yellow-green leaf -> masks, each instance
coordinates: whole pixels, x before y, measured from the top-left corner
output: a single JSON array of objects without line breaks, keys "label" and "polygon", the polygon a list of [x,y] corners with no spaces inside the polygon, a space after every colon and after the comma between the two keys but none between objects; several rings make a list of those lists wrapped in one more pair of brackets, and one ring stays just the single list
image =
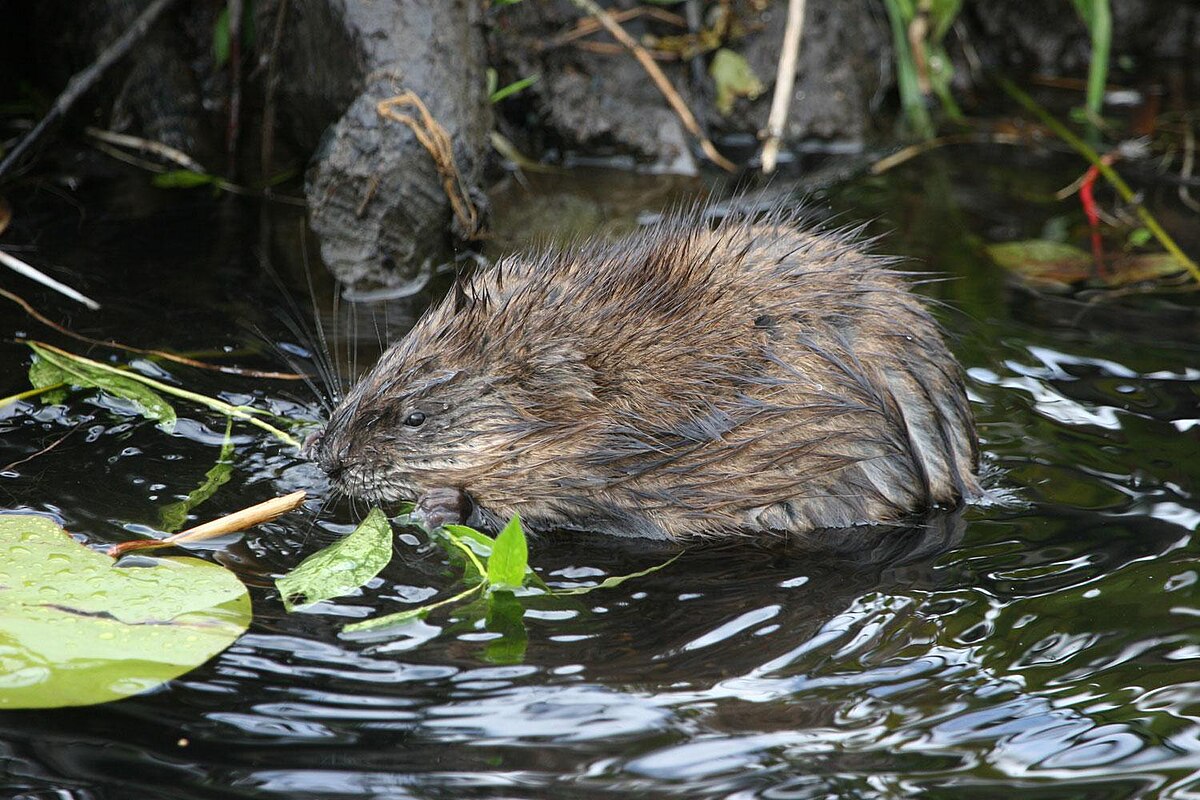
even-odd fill
[{"label": "yellow-green leaf", "polygon": [[735,100],[739,97],[746,97],[752,100],[758,97],[764,90],[763,84],[743,56],[727,48],[722,48],[715,53],[708,70],[716,85],[716,107],[723,116],[732,113]]},{"label": "yellow-green leaf", "polygon": [[373,508],[365,519],[351,534],[306,559],[292,571],[275,582],[287,610],[343,595],[357,588],[378,575],[389,562],[393,553],[391,524],[380,508]]}]

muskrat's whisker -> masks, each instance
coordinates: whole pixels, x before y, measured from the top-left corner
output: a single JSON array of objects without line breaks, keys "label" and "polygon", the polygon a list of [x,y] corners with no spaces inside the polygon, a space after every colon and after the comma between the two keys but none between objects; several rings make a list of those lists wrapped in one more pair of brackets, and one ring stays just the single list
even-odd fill
[{"label": "muskrat's whisker", "polygon": [[[302,363],[270,337],[256,324],[252,324],[248,327],[262,342],[294,372],[300,375],[303,383],[310,391],[313,397],[327,415],[332,412],[333,403],[326,393],[322,392]],[[299,339],[303,339],[295,329],[291,332]],[[283,319],[285,326],[289,325],[289,320]],[[289,392],[280,392],[285,396],[290,396]]]}]

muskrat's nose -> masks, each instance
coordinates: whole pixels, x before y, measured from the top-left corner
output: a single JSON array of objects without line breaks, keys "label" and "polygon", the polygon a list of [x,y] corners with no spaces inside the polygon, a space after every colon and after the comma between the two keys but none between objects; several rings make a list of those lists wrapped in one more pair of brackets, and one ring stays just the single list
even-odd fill
[{"label": "muskrat's nose", "polygon": [[325,432],[325,428],[323,427],[315,430],[308,434],[303,441],[300,453],[303,458],[310,460],[318,460],[318,449],[323,439]]},{"label": "muskrat's nose", "polygon": [[337,480],[349,465],[349,441],[342,441],[343,437],[334,436],[331,440],[327,435],[329,429],[321,428],[307,435],[303,443],[301,451],[302,456],[314,462],[333,480]]}]

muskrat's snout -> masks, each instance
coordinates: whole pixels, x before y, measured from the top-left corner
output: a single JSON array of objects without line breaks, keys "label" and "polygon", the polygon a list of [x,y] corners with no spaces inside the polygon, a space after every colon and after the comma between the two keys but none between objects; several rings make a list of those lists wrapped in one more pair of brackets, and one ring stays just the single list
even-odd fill
[{"label": "muskrat's snout", "polygon": [[301,456],[313,462],[334,481],[344,472],[347,466],[348,447],[345,443],[341,448],[334,446],[327,436],[328,430],[327,426],[323,426],[307,435],[302,445]]}]

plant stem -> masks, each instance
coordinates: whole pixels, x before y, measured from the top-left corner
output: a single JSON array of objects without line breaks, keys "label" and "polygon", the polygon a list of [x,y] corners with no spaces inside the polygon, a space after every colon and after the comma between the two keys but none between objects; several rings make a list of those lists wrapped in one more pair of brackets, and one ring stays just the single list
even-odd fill
[{"label": "plant stem", "polygon": [[37,396],[43,393],[55,390],[55,389],[64,388],[66,384],[62,383],[32,389],[12,395],[6,397],[0,398],[0,408],[21,400]]},{"label": "plant stem", "polygon": [[1089,21],[1089,31],[1092,49],[1089,70],[1087,90],[1087,103],[1089,123],[1093,135],[1097,133],[1097,123],[1101,118],[1108,71],[1112,29],[1111,12],[1108,0],[1091,0],[1091,11]]},{"label": "plant stem", "polygon": [[1124,201],[1133,205],[1136,213],[1146,227],[1172,256],[1189,272],[1196,281],[1200,282],[1200,267],[1182,251],[1174,240],[1162,227],[1154,216],[1138,201],[1135,193],[1118,173],[1104,161],[1097,151],[1037,103],[1027,94],[1006,78],[1000,76],[998,81],[1002,89],[1027,110],[1035,115],[1052,131],[1067,144],[1091,163],[1115,189]]},{"label": "plant stem", "polygon": [[774,171],[792,96],[805,12],[805,0],[789,0],[788,12],[782,48],[777,70],[775,89],[766,130],[767,137],[762,150],[761,164],[763,173],[770,174]]},{"label": "plant stem", "polygon": [[372,629],[384,626],[423,614],[433,610],[462,600],[479,591],[488,585],[486,579],[479,583],[455,595],[437,602],[416,608],[402,611],[387,615],[349,624],[343,627],[341,631],[349,633]]},{"label": "plant stem", "polygon": [[213,398],[166,384],[130,370],[124,370],[74,354],[43,342],[35,342],[31,343],[67,358],[86,364],[91,367],[137,381],[166,394],[181,398],[209,408],[222,414],[242,420],[271,434],[285,444],[300,449],[300,443],[295,438],[238,407]]}]

